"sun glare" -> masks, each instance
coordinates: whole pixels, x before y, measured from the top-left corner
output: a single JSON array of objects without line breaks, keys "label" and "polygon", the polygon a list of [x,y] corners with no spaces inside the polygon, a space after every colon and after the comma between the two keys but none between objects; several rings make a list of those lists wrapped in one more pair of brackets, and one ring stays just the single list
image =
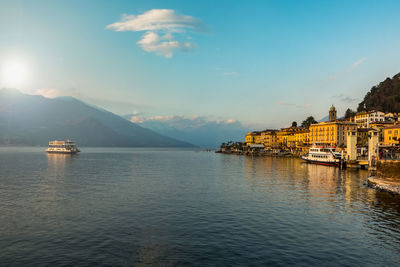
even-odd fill
[{"label": "sun glare", "polygon": [[28,70],[27,66],[25,62],[21,60],[11,60],[3,63],[1,70],[1,76],[0,85],[6,87],[14,87],[16,88],[22,86],[26,81],[28,77]]}]

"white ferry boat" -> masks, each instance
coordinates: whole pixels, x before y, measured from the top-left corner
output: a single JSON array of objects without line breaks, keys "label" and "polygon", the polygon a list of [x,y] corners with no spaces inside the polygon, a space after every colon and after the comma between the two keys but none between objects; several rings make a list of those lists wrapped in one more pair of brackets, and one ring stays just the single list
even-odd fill
[{"label": "white ferry boat", "polygon": [[315,143],[309,150],[309,151],[307,155],[300,157],[304,160],[310,163],[311,163],[330,166],[338,166],[343,162],[341,153],[335,151],[335,149],[331,147],[327,147],[322,144]]},{"label": "white ferry boat", "polygon": [[46,152],[51,153],[73,154],[80,152],[75,143],[76,142],[73,142],[68,139],[69,140],[64,141],[60,141],[54,140],[56,141],[50,141],[49,144],[48,149],[47,147]]}]

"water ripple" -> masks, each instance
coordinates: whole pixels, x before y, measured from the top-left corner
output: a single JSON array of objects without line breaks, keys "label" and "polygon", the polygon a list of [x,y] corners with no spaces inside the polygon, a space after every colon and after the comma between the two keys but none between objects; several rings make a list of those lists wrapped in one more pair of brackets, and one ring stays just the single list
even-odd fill
[{"label": "water ripple", "polygon": [[41,149],[1,148],[0,154],[0,262],[4,265],[79,266],[97,265],[101,266],[184,265],[193,266],[294,265],[299,266],[322,265],[326,266],[395,265],[400,261],[400,201],[397,197],[365,187],[366,172],[342,171],[335,168],[304,164],[299,159],[247,157],[181,150],[114,149],[85,149],[85,153],[75,156],[46,155]]}]

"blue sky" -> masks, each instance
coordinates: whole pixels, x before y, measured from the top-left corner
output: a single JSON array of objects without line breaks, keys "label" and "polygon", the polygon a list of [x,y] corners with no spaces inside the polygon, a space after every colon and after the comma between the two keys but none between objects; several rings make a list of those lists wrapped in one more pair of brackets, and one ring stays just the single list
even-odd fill
[{"label": "blue sky", "polygon": [[[234,119],[259,128],[288,126],[293,120],[300,122],[309,114],[318,119],[325,116],[332,103],[337,107],[340,116],[347,107],[355,108],[367,91],[377,83],[400,72],[400,1],[17,1],[4,1],[0,3],[0,64],[4,70],[13,61],[21,61],[25,69],[23,81],[7,84],[3,74],[0,80],[0,87],[15,87],[27,93],[41,93],[47,96],[72,95],[120,114],[137,113],[146,116],[167,115],[204,116],[214,120]],[[170,19],[170,25],[156,20],[166,18]],[[157,26],[151,30],[143,21]],[[124,28],[117,28],[115,23],[123,23]],[[158,39],[149,42],[146,36]],[[159,13],[165,8],[168,13]],[[123,14],[129,15],[124,21]]]}]

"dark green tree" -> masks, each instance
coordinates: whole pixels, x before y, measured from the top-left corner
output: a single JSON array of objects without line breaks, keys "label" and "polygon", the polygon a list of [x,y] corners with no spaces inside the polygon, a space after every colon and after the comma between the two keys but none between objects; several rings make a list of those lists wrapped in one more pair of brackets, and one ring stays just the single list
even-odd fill
[{"label": "dark green tree", "polygon": [[310,117],[306,117],[308,118],[302,122],[301,127],[305,127],[307,128],[312,124],[317,123],[317,121],[315,120],[313,116],[308,116]]},{"label": "dark green tree", "polygon": [[297,122],[295,121],[293,121],[291,126],[293,127],[297,127]]},{"label": "dark green tree", "polygon": [[356,112],[349,108],[348,108],[345,113],[345,118],[348,118],[352,117],[356,115]]}]

